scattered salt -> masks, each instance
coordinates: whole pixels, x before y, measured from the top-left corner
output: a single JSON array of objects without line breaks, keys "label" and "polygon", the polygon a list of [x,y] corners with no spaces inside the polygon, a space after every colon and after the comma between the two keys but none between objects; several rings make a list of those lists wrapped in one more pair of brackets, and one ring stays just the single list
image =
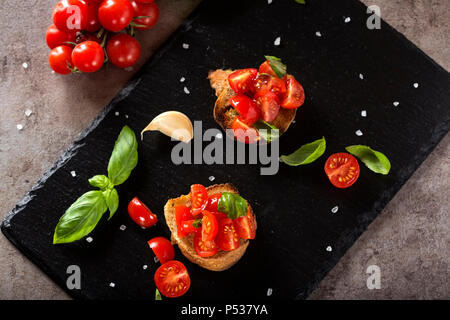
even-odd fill
[{"label": "scattered salt", "polygon": [[331,211],[333,213],[337,213],[339,209],[339,208],[340,207],[336,206],[332,208]]},{"label": "scattered salt", "polygon": [[318,37],[321,37],[322,35],[320,31],[318,31],[314,34]]},{"label": "scattered salt", "polygon": [[295,124],[297,122],[294,120],[293,119],[292,124]]},{"label": "scattered salt", "polygon": [[281,42],[281,37],[277,37],[274,42],[275,47],[276,46],[279,46]]},{"label": "scattered salt", "polygon": [[271,4],[272,2],[272,0],[268,0],[268,4]]},{"label": "scattered salt", "polygon": [[413,86],[414,88],[418,88],[419,86],[419,84],[418,83],[414,83]]},{"label": "scattered salt", "polygon": [[116,116],[119,116],[119,112],[117,110],[115,113]]},{"label": "scattered salt", "polygon": [[72,177],[76,177],[76,172],[75,171],[71,171],[70,173]]},{"label": "scattered salt", "polygon": [[93,241],[93,238],[91,237],[87,237],[86,240],[89,244],[90,243]]},{"label": "scattered salt", "polygon": [[122,225],[118,228],[122,231],[126,230],[126,226],[124,225]]},{"label": "scattered salt", "polygon": [[267,292],[267,296],[271,296],[273,292],[273,289],[272,288],[268,288]]},{"label": "scattered salt", "polygon": [[143,265],[143,270],[146,270],[148,267],[148,265]]},{"label": "scattered salt", "polygon": [[211,176],[208,178],[211,182],[215,180],[215,177],[213,176]]},{"label": "scattered salt", "polygon": [[345,23],[349,23],[351,20],[351,18],[350,17],[346,17],[344,21]]},{"label": "scattered salt", "polygon": [[363,134],[361,130],[358,130],[354,133],[358,136],[362,136]]},{"label": "scattered salt", "polygon": [[362,110],[361,112],[361,116],[364,117],[368,116],[367,115],[367,111],[366,110]]},{"label": "scattered salt", "polygon": [[184,87],[184,91],[186,94],[190,94],[190,92],[187,87]]},{"label": "scattered salt", "polygon": [[18,131],[19,129],[19,131],[23,129],[23,125],[21,124],[17,124],[16,127]]},{"label": "scattered salt", "polygon": [[127,120],[129,117],[129,115],[126,114],[125,117]]},{"label": "scattered salt", "polygon": [[182,82],[184,82],[186,80],[185,77],[181,77],[179,81]]},{"label": "scattered salt", "polygon": [[25,114],[28,118],[33,112],[33,111],[29,109],[28,109],[26,111],[25,109]]},{"label": "scattered salt", "polygon": [[359,77],[362,81],[364,79],[364,75],[363,74],[359,74]]},{"label": "scattered salt", "polygon": [[332,251],[332,247],[331,246],[327,246],[326,251],[331,252]]},{"label": "scattered salt", "polygon": [[396,107],[400,104],[398,101],[396,101],[392,104]]},{"label": "scattered salt", "polygon": [[189,44],[185,43],[183,43],[182,46],[184,49],[189,49]]},{"label": "scattered salt", "polygon": [[28,68],[28,63],[26,62],[25,61],[22,65],[23,68],[26,69]]},{"label": "scattered salt", "polygon": [[112,282],[108,285],[112,288],[116,287],[115,286],[115,283]]}]

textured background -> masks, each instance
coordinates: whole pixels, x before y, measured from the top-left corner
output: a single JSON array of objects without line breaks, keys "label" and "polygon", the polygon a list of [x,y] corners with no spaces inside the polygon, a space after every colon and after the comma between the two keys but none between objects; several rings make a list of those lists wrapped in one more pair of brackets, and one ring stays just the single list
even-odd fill
[{"label": "textured background", "polygon": [[[43,38],[47,27],[51,22],[51,13],[55,0],[31,0],[27,2],[4,0],[1,8],[0,37],[0,149],[0,215],[4,216],[52,164],[78,134],[111,99],[139,67],[127,72],[110,67],[92,75],[75,75],[63,77],[51,73],[47,63],[48,49]],[[310,299],[413,299],[450,298],[448,254],[450,250],[449,226],[450,192],[450,136],[448,134],[386,208],[323,281],[312,295]],[[380,5],[382,17],[445,68],[450,71],[450,2],[446,0],[361,0],[367,5]],[[0,299],[67,299],[67,295],[15,249],[4,237],[0,236]],[[160,0],[161,18],[155,29],[137,35],[143,45],[142,64],[177,27],[200,0]],[[381,267],[381,290],[368,290],[366,286],[366,270],[371,264]],[[27,118],[24,113],[27,108],[34,113]],[[25,127],[20,132],[16,128],[17,123]],[[266,0],[261,0],[261,5],[267,5]],[[26,61],[28,68],[22,66]]]}]

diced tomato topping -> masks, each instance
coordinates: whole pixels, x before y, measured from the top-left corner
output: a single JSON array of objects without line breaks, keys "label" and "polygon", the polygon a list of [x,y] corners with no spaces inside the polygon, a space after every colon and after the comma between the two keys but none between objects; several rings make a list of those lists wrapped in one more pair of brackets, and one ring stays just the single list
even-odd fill
[{"label": "diced tomato topping", "polygon": [[280,106],[277,95],[272,92],[262,92],[255,94],[256,104],[260,107],[262,118],[264,121],[271,122],[276,118],[279,112]]},{"label": "diced tomato topping", "polygon": [[192,220],[186,220],[182,222],[181,227],[182,232],[183,232],[186,234],[190,234],[196,232],[199,228],[194,227],[195,219],[190,219]]},{"label": "diced tomato topping", "polygon": [[245,239],[254,239],[256,235],[256,221],[254,216],[250,210],[249,210],[246,216],[240,217],[237,218],[233,220],[234,225],[238,234],[240,238]]},{"label": "diced tomato topping", "polygon": [[258,131],[254,128],[247,125],[240,117],[236,117],[232,125],[232,128],[236,139],[243,143],[256,143],[260,138]]},{"label": "diced tomato topping", "polygon": [[233,106],[235,110],[237,110],[243,120],[250,126],[254,123],[260,119],[260,111],[256,104],[252,99],[247,96],[243,94],[238,94],[232,97],[231,97],[229,102]]},{"label": "diced tomato topping", "polygon": [[225,213],[219,212],[212,212],[214,211],[210,212],[215,216],[217,221],[221,220],[222,219],[228,218],[228,217]]},{"label": "diced tomato topping", "polygon": [[220,249],[226,251],[230,251],[236,249],[240,246],[240,238],[236,230],[232,219],[227,218],[219,221],[219,230],[215,240]]},{"label": "diced tomato topping", "polygon": [[263,73],[268,74],[272,76],[277,77],[276,73],[275,73],[270,65],[269,61],[267,59],[265,62],[260,65],[259,69],[259,73]]},{"label": "diced tomato topping", "polygon": [[202,240],[204,241],[208,241],[212,240],[216,237],[218,230],[218,224],[217,220],[213,214],[206,210],[203,211],[202,226],[201,230],[202,236]]},{"label": "diced tomato topping", "polygon": [[228,81],[231,88],[237,93],[245,93],[251,89],[253,81],[257,74],[257,70],[252,68],[247,68],[249,69],[243,69],[235,71],[228,76]]},{"label": "diced tomato topping", "polygon": [[206,207],[208,203],[208,196],[206,188],[203,185],[199,184],[195,184],[191,186],[191,193],[190,191],[191,200],[192,214],[195,216],[200,214]]},{"label": "diced tomato topping", "polygon": [[292,109],[300,107],[304,103],[305,97],[304,89],[296,79],[291,75],[287,75],[286,80],[287,87],[287,91],[282,97],[281,102],[281,106],[285,108]]},{"label": "diced tomato topping", "polygon": [[206,241],[202,240],[202,232],[196,232],[194,236],[194,248],[197,254],[201,257],[209,257],[215,255],[218,251],[219,249],[214,239]]},{"label": "diced tomato topping", "polygon": [[267,92],[272,92],[280,96],[286,93],[287,90],[285,81],[282,79],[264,74],[259,74],[256,78],[254,82],[253,90],[252,91],[256,94],[263,94]]},{"label": "diced tomato topping", "polygon": [[183,222],[187,220],[192,220],[193,216],[189,207],[182,205],[177,205],[179,206],[175,206],[175,213],[177,228],[177,236],[181,238],[187,236],[188,234],[183,229]]},{"label": "diced tomato topping", "polygon": [[222,193],[216,193],[209,196],[209,201],[207,206],[206,209],[207,210],[211,212],[215,212],[217,211],[218,203],[219,200],[222,195]]}]

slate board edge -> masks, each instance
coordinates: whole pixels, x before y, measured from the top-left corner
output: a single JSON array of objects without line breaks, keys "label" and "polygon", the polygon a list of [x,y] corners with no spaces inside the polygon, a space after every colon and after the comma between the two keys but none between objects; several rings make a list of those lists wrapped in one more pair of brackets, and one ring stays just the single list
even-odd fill
[{"label": "slate board edge", "polygon": [[[133,77],[119,92],[112,100],[80,134],[52,166],[36,183],[6,216],[2,222],[1,227],[2,232],[9,241],[15,246],[30,260],[43,271],[71,297],[77,299],[89,299],[78,290],[73,291],[68,289],[64,282],[53,274],[39,258],[34,256],[30,251],[15,240],[13,234],[11,234],[10,221],[13,217],[25,208],[27,204],[33,197],[33,192],[41,187],[52,174],[65,165],[66,162],[76,154],[76,150],[83,146],[83,139],[95,129],[98,125],[113,108],[117,103],[127,97],[133,90],[140,81],[143,67]],[[298,294],[296,299],[306,299],[318,285],[320,282],[339,261],[349,248],[350,249],[362,234],[411,176],[416,170],[404,177],[404,181],[396,184],[391,189],[398,189],[390,199],[386,198],[376,204],[376,208],[370,212],[366,212],[365,215],[369,215],[364,223],[361,224],[358,230],[341,235],[335,248],[337,249],[339,254],[335,254],[329,261],[328,265],[323,267],[310,282],[307,290]],[[171,46],[175,40],[190,29],[190,25],[196,20],[206,2],[204,0],[189,16],[185,21],[165,42],[151,58],[146,62],[150,66],[158,61]],[[432,142],[425,151],[421,149],[421,153],[416,157],[417,169],[422,163],[435,148],[441,140],[450,130],[450,119],[447,119],[433,136]],[[413,49],[418,50],[424,58],[448,74],[450,73],[446,70],[397,30],[381,19],[384,27],[391,29],[398,38]],[[350,246],[344,244],[349,237],[353,240]],[[367,6],[359,1],[355,0],[359,5],[367,10]],[[338,249],[342,246],[346,247],[343,251]]]}]

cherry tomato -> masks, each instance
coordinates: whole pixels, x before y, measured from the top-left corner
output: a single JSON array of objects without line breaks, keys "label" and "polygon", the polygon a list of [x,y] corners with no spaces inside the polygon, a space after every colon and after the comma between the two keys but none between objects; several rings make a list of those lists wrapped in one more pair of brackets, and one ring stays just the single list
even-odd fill
[{"label": "cherry tomato", "polygon": [[251,90],[253,83],[253,82],[257,75],[257,70],[252,68],[248,68],[250,69],[243,69],[235,71],[228,76],[228,81],[231,88],[237,93],[246,93],[246,92]]},{"label": "cherry tomato", "polygon": [[182,221],[181,225],[181,229],[185,234],[189,234],[194,233],[201,228],[197,227],[194,227],[194,223],[196,222],[196,219],[191,219],[189,220]]},{"label": "cherry tomato", "polygon": [[215,216],[216,220],[218,221],[222,219],[228,218],[228,216],[224,213],[220,212],[216,212],[212,211],[211,213]]},{"label": "cherry tomato", "polygon": [[167,297],[172,298],[178,297],[183,295],[187,292],[190,287],[191,281],[187,269],[180,261],[172,260],[165,263],[159,267],[155,273],[154,278],[155,283],[157,287],[161,294]]},{"label": "cherry tomato", "polygon": [[331,183],[335,186],[339,188],[345,188],[349,187],[355,183],[359,176],[360,170],[358,162],[356,158],[350,154],[346,153],[337,153],[330,156],[326,162],[324,169]]},{"label": "cherry tomato", "polygon": [[219,221],[218,226],[219,229],[215,240],[220,250],[229,251],[236,249],[240,246],[240,239],[238,234],[233,223],[233,219],[227,218]]},{"label": "cherry tomato", "polygon": [[77,37],[76,42],[77,44],[86,41],[93,41],[98,43],[101,44],[101,40],[94,34],[90,33],[80,33]]},{"label": "cherry tomato", "polygon": [[195,184],[191,186],[191,193],[190,191],[191,201],[192,213],[194,216],[200,214],[206,207],[208,203],[208,196],[206,188],[202,185],[198,184]]},{"label": "cherry tomato", "polygon": [[116,34],[108,41],[106,49],[108,57],[110,62],[116,66],[121,68],[125,68],[133,66],[138,60],[141,54],[141,47],[136,39],[129,35],[125,34]]},{"label": "cherry tomato", "polygon": [[201,257],[209,257],[215,255],[218,251],[219,249],[214,239],[206,241],[202,240],[202,232],[196,232],[194,236],[194,248],[197,254]]},{"label": "cherry tomato", "polygon": [[209,196],[209,201],[207,206],[206,209],[207,210],[211,212],[216,212],[217,210],[218,202],[222,194],[223,193],[216,193]]},{"label": "cherry tomato", "polygon": [[254,216],[250,210],[249,210],[246,216],[239,217],[233,220],[234,225],[237,232],[240,238],[245,239],[254,239],[256,235],[256,221]]},{"label": "cherry tomato", "polygon": [[94,72],[100,69],[104,62],[104,53],[103,49],[98,42],[92,41],[84,41],[76,46],[73,50],[72,55],[72,61],[75,67],[84,72]]},{"label": "cherry tomato", "polygon": [[260,119],[260,111],[256,104],[252,99],[247,96],[243,94],[238,94],[232,97],[231,97],[229,101],[232,106],[238,111],[242,119],[250,126],[254,123]]},{"label": "cherry tomato", "polygon": [[259,141],[260,137],[258,131],[254,128],[247,125],[240,117],[236,117],[234,121],[233,120],[232,128],[235,136],[237,140],[243,143],[255,143]]},{"label": "cherry tomato", "polygon": [[218,224],[217,220],[214,215],[210,212],[206,210],[203,211],[203,212],[201,233],[203,242],[204,241],[208,241],[212,240],[216,237],[218,230]]},{"label": "cherry tomato", "polygon": [[93,2],[93,3],[88,2],[88,7],[86,15],[86,25],[83,30],[85,30],[89,32],[94,32],[98,31],[101,27],[101,25],[98,17],[98,13],[99,3],[97,3]]},{"label": "cherry tomato", "polygon": [[136,197],[130,201],[128,207],[128,211],[129,215],[134,222],[140,226],[144,228],[148,228],[154,225],[158,222],[157,216],[151,212],[149,208]]},{"label": "cherry tomato", "polygon": [[254,86],[252,90],[255,94],[263,94],[270,91],[278,95],[282,95],[286,93],[287,88],[284,80],[277,77],[270,76],[265,74],[259,75],[258,75],[254,82]]},{"label": "cherry tomato", "polygon": [[87,23],[88,7],[87,3],[82,0],[62,0],[57,3],[53,11],[53,23],[59,30],[67,32],[72,31],[72,32],[81,30],[85,28]]},{"label": "cherry tomato", "polygon": [[50,66],[56,73],[61,74],[66,74],[71,73],[71,68],[72,62],[71,57],[73,49],[68,46],[62,45],[52,49],[49,56],[49,62]]},{"label": "cherry tomato", "polygon": [[270,65],[269,61],[267,59],[265,62],[261,64],[258,71],[260,72],[258,73],[263,73],[268,74],[274,77],[277,77],[276,73],[275,73]]},{"label": "cherry tomato", "polygon": [[154,0],[134,0],[138,3],[149,4],[154,2]]},{"label": "cherry tomato", "polygon": [[188,220],[192,220],[193,218],[190,208],[186,206],[180,205],[179,206],[175,206],[175,213],[177,228],[177,236],[181,238],[187,236],[188,234],[183,229],[183,222]]},{"label": "cherry tomato", "polygon": [[153,2],[149,3],[140,3],[135,0],[131,2],[134,12],[134,17],[142,17],[144,18],[134,19],[134,23],[140,26],[133,27],[138,30],[146,30],[151,28],[157,23],[159,16],[159,9],[156,3]]},{"label": "cherry tomato", "polygon": [[261,110],[261,115],[263,120],[268,122],[272,122],[277,116],[279,112],[280,107],[277,95],[275,93],[268,91],[270,92],[262,92],[255,94],[255,100],[257,104]]},{"label": "cherry tomato", "polygon": [[175,256],[175,252],[173,247],[170,241],[167,239],[163,237],[156,237],[148,241],[148,244],[153,251],[156,256],[161,263],[162,264],[166,263],[168,261],[173,260]]},{"label": "cherry tomato", "polygon": [[133,18],[133,8],[129,0],[106,0],[100,4],[98,12],[98,17],[102,26],[106,29],[110,31],[117,32],[123,29],[129,25]]},{"label": "cherry tomato", "polygon": [[56,27],[53,23],[47,30],[46,35],[46,42],[49,48],[52,49],[58,46],[63,45],[71,47],[73,47],[74,46],[65,42],[71,42],[75,43],[76,41],[76,32],[65,32],[58,29]]},{"label": "cherry tomato", "polygon": [[290,75],[287,75],[286,80],[287,88],[287,92],[283,96],[281,100],[281,106],[285,108],[292,109],[300,107],[304,103],[305,97],[304,89],[303,88],[298,81],[296,81],[294,77]]}]

